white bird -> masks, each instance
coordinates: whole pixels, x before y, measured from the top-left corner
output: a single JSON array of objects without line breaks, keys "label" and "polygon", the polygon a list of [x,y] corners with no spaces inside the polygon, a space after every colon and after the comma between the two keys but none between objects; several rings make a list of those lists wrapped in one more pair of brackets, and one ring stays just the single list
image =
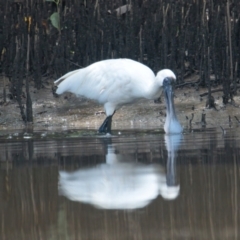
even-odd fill
[{"label": "white bird", "polygon": [[99,132],[104,133],[111,133],[111,127],[112,117],[116,111],[123,105],[134,102],[139,99],[145,98],[154,100],[160,97],[163,89],[165,95],[165,99],[167,110],[167,115],[164,127],[166,133],[182,133],[182,127],[176,116],[174,106],[172,84],[177,80],[175,75],[170,69],[165,69],[158,72],[156,76],[150,68],[136,61],[128,59],[111,59],[97,62],[92,64],[88,67],[69,72],[54,82],[58,87],[56,91],[57,94],[61,94],[65,92],[70,92],[80,96],[94,100],[103,105],[104,105],[106,116],[107,116],[103,123],[99,128]]}]

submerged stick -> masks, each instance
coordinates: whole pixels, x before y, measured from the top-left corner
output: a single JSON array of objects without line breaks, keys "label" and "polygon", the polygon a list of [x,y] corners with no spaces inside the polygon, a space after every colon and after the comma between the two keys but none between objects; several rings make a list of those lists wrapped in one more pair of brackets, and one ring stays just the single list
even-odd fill
[{"label": "submerged stick", "polygon": [[194,113],[192,113],[192,117],[189,121],[190,126],[191,126],[193,118],[194,118]]},{"label": "submerged stick", "polygon": [[201,122],[202,126],[206,126],[206,114],[204,111],[202,114]]},{"label": "submerged stick", "polygon": [[225,129],[221,126],[220,127],[222,131],[223,135],[227,134],[226,133]]},{"label": "submerged stick", "polygon": [[235,118],[238,122],[239,124],[240,122],[240,121],[237,116],[234,116]]}]

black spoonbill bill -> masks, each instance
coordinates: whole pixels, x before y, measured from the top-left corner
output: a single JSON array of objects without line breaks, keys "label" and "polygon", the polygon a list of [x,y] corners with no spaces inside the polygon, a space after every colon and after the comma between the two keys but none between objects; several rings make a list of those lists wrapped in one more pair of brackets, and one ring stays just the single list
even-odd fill
[{"label": "black spoonbill bill", "polygon": [[61,94],[65,92],[70,92],[83,97],[94,100],[103,105],[104,105],[105,111],[107,117],[99,128],[99,133],[111,133],[111,129],[112,117],[116,111],[123,105],[134,102],[139,99],[145,98],[154,100],[160,97],[162,91],[164,91],[167,114],[164,129],[166,133],[182,133],[182,127],[177,118],[175,111],[174,105],[172,84],[176,81],[176,76],[170,69],[164,69],[158,72],[156,76],[150,68],[136,61],[128,59],[110,59],[94,63],[87,67],[69,72],[54,82],[57,86],[56,94]]}]

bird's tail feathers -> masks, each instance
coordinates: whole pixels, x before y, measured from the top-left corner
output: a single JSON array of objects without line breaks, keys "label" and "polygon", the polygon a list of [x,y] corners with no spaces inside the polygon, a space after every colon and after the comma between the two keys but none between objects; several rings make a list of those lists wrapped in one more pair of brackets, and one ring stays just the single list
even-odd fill
[{"label": "bird's tail feathers", "polygon": [[75,73],[79,73],[79,69],[74,71],[73,71],[66,74],[60,78],[55,81],[54,84],[57,87],[56,92],[57,94],[61,94],[65,92],[72,92],[74,93],[76,83],[75,85],[74,82],[75,84],[75,80],[73,80],[77,77],[73,76],[77,74]]},{"label": "bird's tail feathers", "polygon": [[74,74],[80,70],[78,69],[79,70],[75,70],[68,73],[56,80],[54,82],[55,85],[59,85],[62,81]]}]

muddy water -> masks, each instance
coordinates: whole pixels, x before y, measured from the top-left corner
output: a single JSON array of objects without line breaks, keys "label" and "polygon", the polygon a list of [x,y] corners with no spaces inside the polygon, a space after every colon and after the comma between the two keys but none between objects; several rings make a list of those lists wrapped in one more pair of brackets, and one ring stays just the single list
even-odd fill
[{"label": "muddy water", "polygon": [[145,131],[141,130],[124,131],[108,138],[97,136],[93,130],[79,131],[74,130],[62,132],[2,132],[0,136],[0,239],[112,239],[240,239],[240,214],[239,210],[240,194],[240,143],[239,139],[240,129],[228,129],[223,136],[221,129],[215,129],[186,133],[181,136],[166,136],[160,132],[152,130]]}]

